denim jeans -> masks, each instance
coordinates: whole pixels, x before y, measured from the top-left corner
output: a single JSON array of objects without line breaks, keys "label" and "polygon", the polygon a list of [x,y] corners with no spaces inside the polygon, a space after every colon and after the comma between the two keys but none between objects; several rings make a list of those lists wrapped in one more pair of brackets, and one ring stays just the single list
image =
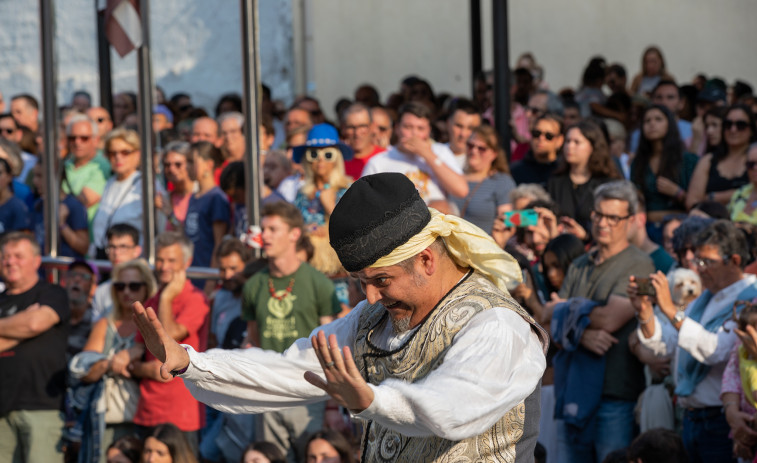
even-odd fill
[{"label": "denim jeans", "polygon": [[562,420],[557,422],[558,446],[558,453],[556,460],[548,457],[550,462],[569,463],[582,463],[601,462],[610,452],[627,447],[631,443],[635,430],[635,423],[633,411],[636,403],[632,401],[605,399],[600,402],[599,407],[589,426],[595,430],[591,443],[584,443],[571,441],[567,426]]},{"label": "denim jeans", "polygon": [[684,410],[682,438],[690,463],[704,463],[737,462],[732,453],[733,441],[728,437],[730,428],[720,407],[708,407],[703,409]]}]

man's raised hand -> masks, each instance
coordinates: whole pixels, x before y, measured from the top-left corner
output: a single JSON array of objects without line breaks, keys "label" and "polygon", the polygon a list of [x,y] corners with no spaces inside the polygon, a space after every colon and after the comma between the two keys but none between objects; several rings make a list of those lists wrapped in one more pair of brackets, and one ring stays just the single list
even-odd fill
[{"label": "man's raised hand", "polygon": [[310,371],[306,372],[304,376],[309,383],[325,391],[341,405],[356,413],[363,411],[372,403],[374,396],[373,391],[363,379],[352,357],[349,347],[345,346],[342,354],[335,335],[330,335],[328,341],[323,331],[319,331],[317,335],[311,338],[312,344],[321,365],[326,381],[323,381],[319,375]]},{"label": "man's raised hand", "polygon": [[185,369],[189,364],[189,356],[185,349],[166,333],[155,312],[152,308],[145,309],[140,302],[136,302],[131,306],[133,307],[134,319],[143,338],[147,348],[157,359],[163,363],[160,370],[160,375],[164,380],[168,380],[172,378],[171,371]]}]

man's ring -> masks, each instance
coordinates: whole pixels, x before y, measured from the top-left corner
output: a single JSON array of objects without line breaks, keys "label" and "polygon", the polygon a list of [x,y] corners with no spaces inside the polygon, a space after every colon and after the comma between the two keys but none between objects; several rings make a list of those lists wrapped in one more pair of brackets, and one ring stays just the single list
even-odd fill
[{"label": "man's ring", "polygon": [[335,362],[333,361],[331,361],[325,364],[325,366],[326,368],[330,368],[334,366],[335,364]]}]

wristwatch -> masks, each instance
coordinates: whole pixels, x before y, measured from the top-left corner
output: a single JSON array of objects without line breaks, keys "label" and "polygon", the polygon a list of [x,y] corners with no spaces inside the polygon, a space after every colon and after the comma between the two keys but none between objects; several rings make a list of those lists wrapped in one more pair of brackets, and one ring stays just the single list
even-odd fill
[{"label": "wristwatch", "polygon": [[685,312],[682,310],[678,310],[674,316],[672,320],[673,324],[677,324],[683,322],[683,321],[686,317]]}]

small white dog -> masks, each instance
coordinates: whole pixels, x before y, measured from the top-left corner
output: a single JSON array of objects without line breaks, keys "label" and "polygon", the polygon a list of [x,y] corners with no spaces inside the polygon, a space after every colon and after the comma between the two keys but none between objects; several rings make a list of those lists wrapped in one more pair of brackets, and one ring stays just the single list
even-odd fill
[{"label": "small white dog", "polygon": [[702,286],[700,278],[698,274],[690,269],[682,268],[677,268],[668,272],[667,277],[673,302],[678,306],[686,306],[699,296],[702,291]]}]

